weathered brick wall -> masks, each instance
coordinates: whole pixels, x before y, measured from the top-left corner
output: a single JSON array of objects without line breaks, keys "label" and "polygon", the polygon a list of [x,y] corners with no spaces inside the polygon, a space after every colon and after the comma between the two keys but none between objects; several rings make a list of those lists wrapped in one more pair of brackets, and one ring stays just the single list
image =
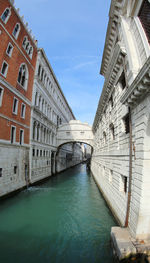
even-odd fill
[{"label": "weathered brick wall", "polygon": [[[20,188],[26,184],[25,173],[25,165],[27,170],[27,178],[29,175],[29,150],[27,145],[29,145],[30,133],[31,106],[32,96],[32,91],[37,52],[37,48],[33,39],[27,29],[18,13],[14,7],[8,0],[0,0],[0,71],[0,86],[3,90],[2,103],[0,106],[0,169],[2,169],[2,175],[0,178],[0,196]],[[27,89],[23,88],[18,82],[18,77],[19,69],[22,63],[25,63],[28,69],[28,82]],[[28,40],[33,48],[33,52],[32,59],[23,47],[23,41],[25,36],[27,36]],[[11,9],[11,13],[7,23],[3,22],[1,17],[4,11],[7,7]],[[20,23],[20,30],[17,39],[12,34],[17,23]],[[6,76],[3,75],[1,71],[4,60],[8,65],[8,70]],[[15,126],[16,130],[15,139],[11,145],[11,126]],[[18,110],[16,114],[13,113],[13,106],[14,96],[18,101]],[[6,52],[9,42],[13,47],[12,53],[10,57]],[[25,118],[21,118],[21,112],[22,102],[25,106]],[[21,128],[24,132],[24,140],[20,146],[20,132]],[[14,174],[14,166],[16,166],[17,172]]]}]

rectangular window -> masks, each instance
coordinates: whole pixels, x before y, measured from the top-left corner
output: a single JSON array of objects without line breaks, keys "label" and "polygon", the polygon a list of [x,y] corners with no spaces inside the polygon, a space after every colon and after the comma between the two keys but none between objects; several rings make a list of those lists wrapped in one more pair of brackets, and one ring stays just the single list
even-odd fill
[{"label": "rectangular window", "polygon": [[16,127],[12,126],[11,127],[11,143],[15,143],[16,137]]},{"label": "rectangular window", "polygon": [[2,177],[2,168],[0,168],[0,177]]},{"label": "rectangular window", "polygon": [[130,130],[129,121],[129,113],[124,117],[123,121],[124,119],[124,125],[125,133],[128,134]]},{"label": "rectangular window", "polygon": [[14,166],[14,174],[17,174],[17,166]]},{"label": "rectangular window", "polygon": [[1,87],[0,88],[0,108],[2,105],[2,101],[4,89]]},{"label": "rectangular window", "polygon": [[120,192],[128,193],[127,192],[127,181],[128,181],[126,176],[121,175],[120,180],[120,188],[119,186],[120,190],[119,188]]},{"label": "rectangular window", "polygon": [[33,149],[32,151],[32,155],[34,158],[35,154],[35,149]]},{"label": "rectangular window", "polygon": [[20,129],[20,144],[21,146],[24,142],[24,130]]},{"label": "rectangular window", "polygon": [[42,150],[40,150],[40,155],[42,158]]},{"label": "rectangular window", "polygon": [[124,191],[126,194],[127,190],[127,177],[124,177]]},{"label": "rectangular window", "polygon": [[13,113],[17,115],[18,109],[18,99],[14,97],[13,104]]},{"label": "rectangular window", "polygon": [[25,115],[26,105],[23,103],[22,102],[21,109],[21,118],[25,119]]},{"label": "rectangular window", "polygon": [[8,69],[8,64],[4,61],[2,65],[1,72],[1,74],[5,77],[6,77]]},{"label": "rectangular window", "polygon": [[13,49],[13,47],[11,43],[9,43],[7,48],[6,53],[9,57],[11,57]]}]

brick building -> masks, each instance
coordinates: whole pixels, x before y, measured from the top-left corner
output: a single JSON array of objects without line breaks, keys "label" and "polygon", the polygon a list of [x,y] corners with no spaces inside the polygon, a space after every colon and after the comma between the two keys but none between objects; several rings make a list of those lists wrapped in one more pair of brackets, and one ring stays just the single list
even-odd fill
[{"label": "brick building", "polygon": [[31,104],[32,98],[32,91],[37,52],[36,43],[29,31],[22,18],[20,17],[19,12],[13,5],[13,1],[4,0],[0,0],[0,79],[0,157],[0,194],[1,196],[9,192],[17,189],[26,185],[28,179],[29,163],[29,151],[30,129]]}]

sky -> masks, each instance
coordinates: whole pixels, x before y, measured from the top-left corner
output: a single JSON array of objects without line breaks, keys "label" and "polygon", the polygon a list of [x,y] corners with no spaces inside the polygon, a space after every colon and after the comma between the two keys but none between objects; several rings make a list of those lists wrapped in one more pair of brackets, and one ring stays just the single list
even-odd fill
[{"label": "sky", "polygon": [[20,8],[20,16],[24,15],[24,20],[28,23],[28,27],[32,30],[33,34],[38,41],[38,47],[44,49],[63,92],[76,118],[77,119],[83,122],[87,122],[91,125],[93,123],[97,108],[104,81],[104,77],[99,74],[100,70],[108,21],[108,16],[110,5],[110,0],[51,0],[27,0],[25,1],[15,0],[15,4],[16,8]]}]

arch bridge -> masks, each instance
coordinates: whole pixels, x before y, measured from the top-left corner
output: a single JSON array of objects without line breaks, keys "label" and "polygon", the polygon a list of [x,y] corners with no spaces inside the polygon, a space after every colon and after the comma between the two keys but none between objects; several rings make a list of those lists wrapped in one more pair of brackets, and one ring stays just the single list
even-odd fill
[{"label": "arch bridge", "polygon": [[71,120],[69,123],[63,124],[58,127],[57,134],[57,145],[58,149],[61,145],[63,145],[67,143],[77,142],[84,143],[90,145],[93,149],[93,140],[94,136],[93,134],[92,127],[87,123],[82,123],[81,121],[75,120]]}]

